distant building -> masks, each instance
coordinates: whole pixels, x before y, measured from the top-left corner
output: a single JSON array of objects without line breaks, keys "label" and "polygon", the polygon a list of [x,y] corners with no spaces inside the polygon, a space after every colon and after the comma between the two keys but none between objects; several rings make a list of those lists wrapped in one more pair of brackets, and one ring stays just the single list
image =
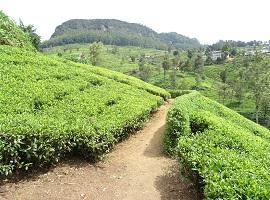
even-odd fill
[{"label": "distant building", "polygon": [[254,56],[256,52],[254,49],[248,49],[246,50],[244,55],[247,56]]},{"label": "distant building", "polygon": [[266,46],[268,47],[263,47],[261,51],[263,54],[270,55],[270,46]]},{"label": "distant building", "polygon": [[210,51],[210,56],[213,61],[215,61],[219,58],[222,59],[224,55],[224,52],[220,51],[212,51],[211,53]]}]

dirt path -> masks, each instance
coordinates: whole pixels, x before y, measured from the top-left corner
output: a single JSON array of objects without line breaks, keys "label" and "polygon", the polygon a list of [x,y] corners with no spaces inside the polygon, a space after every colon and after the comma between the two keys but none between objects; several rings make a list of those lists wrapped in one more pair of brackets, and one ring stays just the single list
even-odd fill
[{"label": "dirt path", "polygon": [[154,115],[145,126],[144,129],[132,136],[127,140],[117,145],[113,151],[107,155],[105,160],[94,165],[83,161],[70,161],[59,164],[53,169],[28,180],[23,180],[17,183],[8,183],[0,190],[0,199],[37,200],[64,200],[68,199],[73,200],[81,199],[94,200],[156,200],[197,199],[196,191],[191,183],[180,179],[178,162],[167,157],[163,152],[162,145],[166,114],[171,103],[166,103]]}]

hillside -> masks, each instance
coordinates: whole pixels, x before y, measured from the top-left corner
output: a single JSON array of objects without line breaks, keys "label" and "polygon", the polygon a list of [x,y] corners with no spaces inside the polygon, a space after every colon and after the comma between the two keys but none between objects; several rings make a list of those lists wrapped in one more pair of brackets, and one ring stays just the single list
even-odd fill
[{"label": "hillside", "polygon": [[14,21],[10,20],[0,9],[0,45],[8,45],[26,48],[26,49],[33,50],[32,44],[28,36],[16,25]]},{"label": "hillside", "polygon": [[78,64],[58,57],[44,55],[33,51],[29,51],[28,36],[19,31],[18,27],[5,16],[0,25],[0,33],[7,32],[18,34],[13,38],[7,38],[5,45],[0,45],[0,72],[1,76],[0,83],[0,100],[1,104],[0,113],[0,175],[7,175],[19,169],[26,170],[30,168],[43,166],[57,161],[68,154],[81,155],[86,158],[95,159],[108,151],[120,140],[141,127],[143,123],[149,116],[170,95],[165,90],[120,73],[89,65]]},{"label": "hillside", "polygon": [[6,46],[0,46],[0,70],[2,78],[0,82],[1,94],[0,130],[1,134],[1,143],[0,147],[1,157],[0,174],[6,174],[18,168],[28,168],[32,166],[37,166],[56,161],[61,157],[69,152],[76,152],[90,158],[94,158],[110,149],[117,141],[142,125],[152,111],[163,102],[162,95],[165,99],[169,95],[163,90],[132,77],[100,68],[77,64],[67,61],[34,53],[18,48]]},{"label": "hillside", "polygon": [[165,142],[168,152],[178,156],[185,174],[189,176],[202,187],[205,199],[270,199],[270,193],[269,184],[270,178],[269,169],[270,163],[269,155],[270,149],[269,145],[270,137],[270,131],[263,127],[247,119],[235,112],[218,103],[203,96],[197,92],[193,92],[176,98],[167,116],[167,133]]},{"label": "hillside", "polygon": [[[163,58],[168,52],[164,50],[159,50],[151,48],[147,48],[127,46],[122,47],[118,46],[104,45],[102,49],[101,48],[100,59],[98,65],[105,68],[143,79],[147,82],[166,89],[172,89],[171,75],[173,71],[172,67],[166,71],[165,80],[162,65]],[[89,44],[71,44],[67,45],[59,46],[56,47],[44,49],[44,54],[59,56],[66,59],[81,63],[85,63],[90,62],[89,55]],[[224,65],[212,65],[210,66],[205,66],[205,77],[202,81],[202,92],[206,95],[216,100],[219,99],[216,88],[219,81],[219,73],[224,69]],[[189,69],[177,70],[176,79],[176,90],[190,90],[196,88],[196,74],[192,70],[192,66],[189,66]],[[140,60],[143,57],[145,69],[149,69],[149,77],[142,77],[141,72],[139,68]],[[188,61],[187,52],[183,50],[181,51],[179,56],[183,65]],[[170,59],[173,59],[173,51],[169,55]],[[83,58],[81,58],[83,54]]]},{"label": "hillside", "polygon": [[[197,74],[194,70],[195,59],[198,52],[194,51],[191,59],[188,56],[190,50],[179,50],[179,54],[178,57],[181,65],[175,73],[173,67],[174,58],[173,51],[170,53],[167,51],[148,48],[125,46],[124,47],[108,45],[104,45],[100,51],[100,58],[98,65],[108,69],[124,73],[141,79],[156,86],[171,90],[198,90],[204,95],[223,104],[250,119],[255,120],[255,115],[254,110],[255,106],[255,102],[253,98],[248,84],[242,84],[240,75],[244,69],[245,63],[251,66],[257,65],[258,67],[265,66],[267,72],[269,69],[269,65],[270,61],[269,57],[263,57],[263,63],[254,62],[252,58],[244,57],[240,55],[236,57],[232,60],[228,60],[221,64],[214,64],[203,66],[203,76],[200,82],[199,87],[196,80]],[[44,49],[44,53],[51,55],[57,55],[63,58],[77,62],[84,63],[90,63],[89,50],[90,44],[70,44],[51,48]],[[269,100],[265,99],[260,111],[261,115],[260,120],[260,124],[270,128],[269,114],[267,114],[268,110],[268,104]],[[164,78],[164,70],[162,65],[165,55],[168,55],[170,59],[170,66]],[[221,74],[226,70],[226,84],[222,83]],[[173,86],[173,74],[176,73],[175,80],[175,86]],[[143,69],[139,67],[143,63]]]},{"label": "hillside", "polygon": [[91,43],[95,41],[100,41],[106,44],[112,45],[127,46],[137,46],[150,48],[165,49],[169,46],[173,46],[179,48],[196,48],[200,46],[200,44],[197,39],[192,39],[182,35],[175,33],[163,33],[159,34],[151,29],[145,26],[139,24],[126,22],[113,19],[95,19],[91,20],[81,19],[73,19],[68,21],[67,21],[57,27],[49,40],[44,42],[42,45],[43,48],[57,46],[66,44],[81,43]]}]

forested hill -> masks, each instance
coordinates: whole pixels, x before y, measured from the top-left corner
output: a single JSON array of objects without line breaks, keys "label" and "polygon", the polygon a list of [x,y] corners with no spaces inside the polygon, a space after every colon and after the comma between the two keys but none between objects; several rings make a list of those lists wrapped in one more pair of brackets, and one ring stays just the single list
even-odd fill
[{"label": "forested hill", "polygon": [[90,20],[82,19],[73,19],[68,21],[67,21],[57,27],[56,27],[55,31],[49,40],[44,42],[42,45],[43,48],[62,45],[66,44],[79,43],[90,43],[96,41],[100,41],[106,44],[122,46],[131,46],[150,47],[160,49],[167,49],[170,45],[179,48],[196,48],[200,46],[200,44],[196,38],[192,39],[182,35],[175,33],[162,33],[160,34],[149,28],[143,25],[121,21],[113,19],[94,19]]}]

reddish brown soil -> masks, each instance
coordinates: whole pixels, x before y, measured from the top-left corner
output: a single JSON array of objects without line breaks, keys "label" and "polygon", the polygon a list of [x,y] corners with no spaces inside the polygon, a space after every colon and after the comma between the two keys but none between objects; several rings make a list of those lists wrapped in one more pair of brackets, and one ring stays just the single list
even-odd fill
[{"label": "reddish brown soil", "polygon": [[60,163],[54,168],[46,172],[37,174],[36,176],[26,179],[26,178],[14,183],[7,183],[0,188],[0,199],[15,200],[78,200],[82,199],[93,200],[174,200],[192,200],[198,198],[194,185],[186,180],[180,178],[180,174],[178,162],[166,156],[163,151],[162,146],[165,124],[166,113],[171,103],[165,103],[152,117],[142,130],[116,146],[113,151],[106,156],[103,161],[93,164],[80,160],[76,160]]}]

